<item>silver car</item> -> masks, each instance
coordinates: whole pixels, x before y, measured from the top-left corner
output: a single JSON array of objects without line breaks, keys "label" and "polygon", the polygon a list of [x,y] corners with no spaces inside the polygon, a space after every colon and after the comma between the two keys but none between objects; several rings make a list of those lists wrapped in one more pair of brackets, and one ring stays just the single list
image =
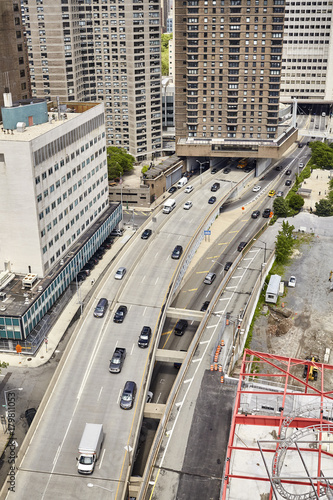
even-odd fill
[{"label": "silver car", "polygon": [[123,278],[126,273],[126,268],[124,267],[120,267],[117,271],[114,277],[116,279],[121,280]]}]

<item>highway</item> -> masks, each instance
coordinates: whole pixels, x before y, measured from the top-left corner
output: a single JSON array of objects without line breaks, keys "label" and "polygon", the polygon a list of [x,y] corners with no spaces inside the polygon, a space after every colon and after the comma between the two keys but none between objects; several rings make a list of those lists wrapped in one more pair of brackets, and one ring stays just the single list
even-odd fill
[{"label": "highway", "polygon": [[[172,196],[177,199],[177,208],[169,215],[158,212],[148,226],[154,231],[149,240],[141,240],[140,233],[115,263],[86,312],[81,327],[75,334],[75,341],[33,435],[16,477],[16,491],[7,496],[23,498],[26,490],[36,498],[51,500],[59,496],[66,499],[91,498],[92,492],[87,484],[94,482],[93,498],[105,498],[105,488],[110,494],[108,498],[121,499],[127,487],[126,480],[129,466],[132,462],[133,456],[125,450],[125,446],[134,447],[148,387],[146,377],[154,342],[160,342],[160,347],[170,349],[187,350],[197,325],[190,325],[187,335],[176,340],[171,333],[175,321],[167,320],[160,341],[156,339],[156,327],[165,296],[179,262],[170,258],[174,245],[181,245],[185,249],[200,223],[239,180],[245,175],[243,171],[233,170],[227,176],[220,172],[213,176],[208,172],[193,182],[195,190],[187,195],[183,189]],[[263,220],[242,219],[241,205],[252,202],[255,197],[264,207],[271,206],[272,200],[267,198],[267,190],[285,183],[284,172],[272,171],[259,183],[263,186],[259,195],[249,190],[238,204],[241,218],[231,231],[222,236],[219,247],[202,261],[186,283],[186,290],[177,297],[173,306],[200,310],[203,301],[212,297],[219,280],[208,289],[202,282],[205,273],[212,269],[220,275],[224,273],[221,266],[212,261],[224,262],[236,258],[238,241],[251,238],[257,231]],[[105,435],[102,451],[93,476],[79,476],[76,469],[77,448],[86,422],[103,423]],[[119,408],[119,399],[125,380],[135,380],[139,389],[133,410],[124,411]],[[110,374],[108,370],[109,361],[115,346],[126,347],[127,355],[122,372],[118,374]],[[138,349],[137,338],[143,325],[151,326],[154,333],[149,349]],[[93,310],[99,297],[108,297],[111,309],[103,319],[93,318]],[[123,324],[113,324],[113,314],[120,303],[128,306],[128,313]],[[154,399],[161,403],[166,402],[167,391],[158,391],[157,385],[154,389]],[[114,273],[119,266],[127,267],[127,273],[121,281],[114,280]],[[215,194],[209,190],[215,180],[220,180],[221,187]],[[166,369],[174,380],[176,374],[174,367],[170,363]],[[194,202],[191,210],[183,210],[183,203],[188,200]],[[212,194],[217,197],[216,205],[212,207],[207,201]],[[285,168],[297,160],[288,157],[285,161]],[[155,373],[152,383],[156,385],[159,380]],[[236,307],[241,310],[245,305],[240,301]],[[305,154],[300,148],[295,154]],[[262,255],[262,250],[256,249],[257,254]]]},{"label": "highway", "polygon": [[[7,496],[22,498],[27,490],[36,498],[52,500],[58,496],[65,499],[91,498],[92,492],[86,484],[93,482],[96,486],[93,493],[94,498],[105,498],[105,487],[111,494],[111,498],[122,498],[126,486],[125,482],[131,456],[126,453],[125,446],[133,446],[141,412],[147,391],[146,374],[154,339],[148,349],[144,350],[137,347],[137,338],[143,325],[151,326],[156,335],[156,324],[165,295],[178,263],[170,257],[175,244],[180,244],[185,248],[200,222],[213,207],[206,202],[211,195],[210,187],[214,179],[208,172],[203,184],[189,195],[185,195],[184,189],[177,193],[177,208],[169,215],[158,213],[150,226],[154,232],[153,236],[147,241],[141,239],[139,234],[114,265],[87,311],[79,331],[75,332],[75,341],[32,437],[16,477],[16,491]],[[86,422],[103,423],[105,435],[101,456],[92,477],[78,476],[76,465],[77,448]],[[139,388],[133,411],[124,411],[119,408],[119,399],[125,380],[134,380]],[[108,370],[109,362],[115,346],[126,347],[128,353],[121,374],[110,374]],[[93,318],[93,311],[99,297],[107,297],[112,305],[108,313],[103,319]],[[120,303],[128,306],[128,313],[122,325],[113,323],[114,312]],[[125,266],[128,270],[123,280],[115,280],[113,276],[118,266]],[[230,190],[230,182],[225,182],[215,195],[219,201]],[[188,199],[193,200],[193,206],[189,211],[183,210],[182,205]],[[243,176],[243,172],[236,171],[228,175],[236,181]]]}]

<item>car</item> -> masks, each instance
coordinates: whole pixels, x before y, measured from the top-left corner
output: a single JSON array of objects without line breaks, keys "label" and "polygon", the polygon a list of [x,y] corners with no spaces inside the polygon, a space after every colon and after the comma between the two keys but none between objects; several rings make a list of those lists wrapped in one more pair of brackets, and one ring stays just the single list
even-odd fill
[{"label": "car", "polygon": [[255,185],[252,190],[253,192],[257,192],[260,191],[261,187],[260,185]]},{"label": "car", "polygon": [[304,167],[304,163],[303,162],[299,162],[299,168],[303,168]]},{"label": "car", "polygon": [[96,254],[99,255],[99,254],[104,255],[106,251],[106,249],[102,246],[100,247],[96,250]]},{"label": "car", "polygon": [[[174,362],[174,368],[176,369],[180,369],[182,364],[181,362]],[[182,349],[181,348],[180,352],[186,352],[186,350]]]},{"label": "car", "polygon": [[30,427],[31,424],[37,412],[38,411],[34,408],[30,408],[25,411],[25,417],[27,421],[28,426]]},{"label": "car", "polygon": [[231,172],[231,168],[228,168],[228,167],[224,169],[223,172],[225,174],[229,174]]},{"label": "car", "polygon": [[216,278],[216,274],[212,272],[209,272],[205,277],[203,283],[206,284],[211,285]]},{"label": "car", "polygon": [[276,193],[276,191],[274,190],[270,190],[268,194],[269,197],[274,197]]},{"label": "car", "polygon": [[251,172],[253,169],[253,167],[249,166],[248,166],[244,168],[244,172],[247,173]]},{"label": "car", "polygon": [[283,197],[284,196],[284,192],[280,190],[277,192],[277,197]]},{"label": "car", "polygon": [[213,196],[209,198],[208,203],[209,204],[214,204],[216,202],[216,198],[217,197]]},{"label": "car", "polygon": [[319,125],[315,125],[315,129],[319,129]]},{"label": "car", "polygon": [[311,118],[311,122],[314,122],[314,118]]},{"label": "car", "polygon": [[153,398],[153,393],[152,391],[148,391],[147,394],[146,404],[147,403],[151,403]]},{"label": "car", "polygon": [[111,231],[110,235],[113,236],[117,236],[119,237],[123,235],[123,230],[121,229],[115,229]]},{"label": "car", "polygon": [[150,229],[145,229],[142,234],[141,237],[141,239],[147,240],[151,235],[152,234],[152,230]]},{"label": "car", "polygon": [[303,147],[303,143],[299,143],[298,146],[298,148],[302,148]]},{"label": "car", "polygon": [[83,268],[82,271],[88,270],[91,271],[93,270],[95,266],[94,263],[91,262],[87,262]]},{"label": "car", "polygon": [[101,298],[98,303],[94,311],[94,317],[100,318],[104,317],[105,312],[107,311],[108,305],[108,300],[105,298]]},{"label": "car", "polygon": [[211,174],[215,174],[219,171],[218,170],[217,168],[213,168],[211,171]]},{"label": "car", "polygon": [[290,176],[292,172],[291,169],[287,169],[285,173],[285,175],[289,176],[289,174]]},{"label": "car", "polygon": [[212,192],[216,192],[219,188],[220,190],[220,183],[216,182],[212,185],[211,190]]},{"label": "car", "polygon": [[85,273],[87,277],[88,276],[89,276],[91,272],[90,269],[88,269],[85,267],[81,269],[80,273]]},{"label": "car", "polygon": [[124,320],[127,313],[127,307],[124,305],[120,305],[115,313],[113,321],[116,323],[122,323]]},{"label": "car", "polygon": [[200,310],[202,312],[206,311],[207,310],[210,303],[210,301],[205,301],[202,306]]},{"label": "car", "polygon": [[193,190],[194,189],[192,185],[190,185],[186,187],[184,191],[186,193],[191,193]]},{"label": "car", "polygon": [[126,268],[124,267],[120,267],[116,272],[114,278],[118,280],[121,280],[124,276],[126,273]]},{"label": "car", "polygon": [[108,242],[103,242],[103,245],[102,243],[101,248],[106,249],[104,250],[111,249],[112,245],[112,243]]},{"label": "car", "polygon": [[291,186],[292,182],[290,179],[288,179],[285,181],[285,185],[287,186]]},{"label": "car", "polygon": [[126,349],[117,347],[114,352],[109,365],[109,372],[112,373],[120,373],[124,362],[126,357]]},{"label": "car", "polygon": [[102,260],[103,258],[104,253],[100,252],[95,252],[94,257],[98,260]]},{"label": "car", "polygon": [[237,248],[237,251],[241,252],[246,246],[248,242],[243,241],[241,242],[240,243]]},{"label": "car", "polygon": [[184,174],[183,172],[183,177],[186,177],[188,179],[192,176],[191,172],[185,172]]},{"label": "car", "polygon": [[295,287],[296,285],[296,278],[295,276],[291,276],[288,283],[288,287]]},{"label": "car", "polygon": [[232,265],[232,263],[233,262],[230,261],[226,262],[226,263],[224,267],[224,271],[225,271],[227,272],[230,268]]},{"label": "car", "polygon": [[181,319],[177,321],[177,322],[174,329],[174,332],[176,336],[182,336],[188,326],[188,321],[183,319]]},{"label": "car", "polygon": [[171,194],[172,194],[177,191],[177,188],[174,186],[173,186],[167,191]]},{"label": "car", "polygon": [[114,242],[114,238],[111,238],[109,235],[104,241],[104,243],[110,243],[112,245]]},{"label": "car", "polygon": [[95,266],[99,263],[99,259],[96,258],[98,257],[92,256],[89,260],[89,264],[93,264],[91,265]]},{"label": "car", "polygon": [[183,207],[185,210],[189,210],[193,205],[194,204],[190,201],[189,201],[185,202],[185,203]]},{"label": "car", "polygon": [[141,348],[147,348],[149,344],[151,337],[152,332],[150,327],[148,326],[143,326],[138,341],[138,346]]},{"label": "car", "polygon": [[126,410],[132,409],[134,404],[137,388],[136,383],[133,381],[127,381],[124,386],[120,401],[120,408]]},{"label": "car", "polygon": [[251,217],[254,219],[258,218],[260,216],[260,212],[259,210],[255,210],[254,212],[253,210]]},{"label": "car", "polygon": [[275,167],[276,172],[277,171],[281,171],[283,169],[282,165],[279,165]]},{"label": "car", "polygon": [[77,279],[79,282],[83,281],[87,278],[87,274],[84,272],[82,271],[77,274]]},{"label": "car", "polygon": [[180,259],[180,258],[182,254],[183,250],[182,246],[178,245],[174,248],[174,249],[171,256],[172,259],[176,259],[176,260]]},{"label": "car", "polygon": [[268,218],[270,217],[271,209],[269,208],[265,208],[262,214],[263,219],[264,218]]}]

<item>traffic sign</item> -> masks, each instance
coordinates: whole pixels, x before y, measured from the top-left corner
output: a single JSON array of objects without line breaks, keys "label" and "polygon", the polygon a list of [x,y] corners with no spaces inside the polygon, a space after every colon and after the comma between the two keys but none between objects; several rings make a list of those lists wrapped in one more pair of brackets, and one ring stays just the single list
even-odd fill
[{"label": "traffic sign", "polygon": [[211,231],[209,230],[204,230],[204,235],[211,235]]}]

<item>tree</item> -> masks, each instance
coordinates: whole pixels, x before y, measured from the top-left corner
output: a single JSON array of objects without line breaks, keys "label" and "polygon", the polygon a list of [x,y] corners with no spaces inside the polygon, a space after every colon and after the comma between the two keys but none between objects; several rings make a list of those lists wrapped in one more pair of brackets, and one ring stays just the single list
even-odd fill
[{"label": "tree", "polygon": [[321,199],[320,201],[315,203],[315,209],[316,207],[315,214],[318,216],[323,217],[327,217],[333,215],[333,211],[331,203],[328,199]]},{"label": "tree", "polygon": [[128,154],[126,150],[122,148],[112,147],[107,148],[108,180],[111,180],[120,177],[125,173],[129,172],[133,170],[133,165],[136,159],[132,155]]},{"label": "tree", "polygon": [[171,33],[161,34],[161,57],[162,75],[165,76],[169,75],[169,43],[172,38],[173,38],[173,34]]},{"label": "tree", "polygon": [[303,207],[304,203],[304,199],[299,195],[295,193],[291,195],[288,201],[289,205],[289,207],[296,211],[300,211],[301,207]]},{"label": "tree", "polygon": [[287,222],[283,221],[281,230],[278,233],[276,240],[276,250],[275,248],[276,262],[279,263],[285,263],[291,254],[292,252],[294,241],[292,235],[295,228]]},{"label": "tree", "polygon": [[326,168],[330,169],[333,168],[333,152],[331,147],[326,144],[319,141],[315,141],[310,143],[310,148],[312,152],[312,156],[311,159],[314,164],[321,168]]},{"label": "tree", "polygon": [[285,199],[282,197],[276,197],[273,203],[273,207],[274,215],[276,215],[278,217],[286,217],[288,214],[288,206]]}]

